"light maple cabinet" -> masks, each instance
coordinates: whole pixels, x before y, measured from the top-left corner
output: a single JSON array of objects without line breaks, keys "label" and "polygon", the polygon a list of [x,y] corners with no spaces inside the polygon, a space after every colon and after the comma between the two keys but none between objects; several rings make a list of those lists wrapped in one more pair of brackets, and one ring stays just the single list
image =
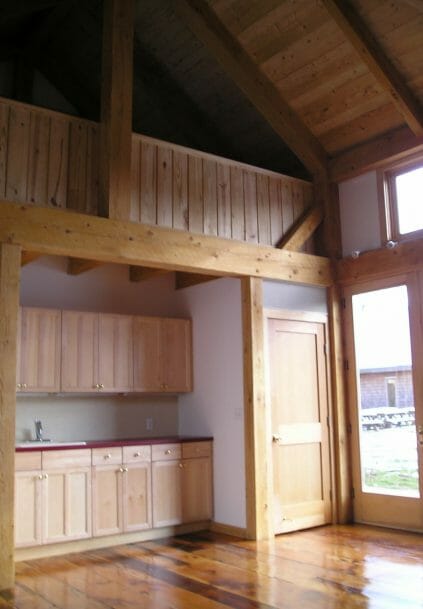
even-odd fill
[{"label": "light maple cabinet", "polygon": [[135,317],[133,330],[134,344],[134,390],[146,392],[188,392],[192,390],[192,352],[191,321],[186,319]]},{"label": "light maple cabinet", "polygon": [[132,331],[132,317],[124,315],[82,312],[76,311],[62,311],[62,370],[61,381],[62,391],[87,392],[126,392],[132,390],[133,384],[133,354]]},{"label": "light maple cabinet", "polygon": [[182,464],[181,460],[182,454],[181,444],[161,444],[152,446],[152,481],[153,503],[153,526],[158,527],[182,524]]},{"label": "light maple cabinet", "polygon": [[93,449],[92,453],[93,473],[93,536],[100,536],[108,535],[151,528],[152,523],[151,512],[151,447],[146,445],[140,446],[130,446]]},{"label": "light maple cabinet", "polygon": [[91,464],[90,449],[26,453],[16,454],[15,505],[15,542],[17,547],[31,546],[87,538],[91,536]]},{"label": "light maple cabinet", "polygon": [[213,486],[212,481],[212,442],[190,442],[182,444],[182,519],[184,523],[197,522],[212,519],[213,503],[212,490]]},{"label": "light maple cabinet", "polygon": [[60,388],[61,342],[61,311],[53,309],[22,307],[19,314],[18,335],[17,380],[17,392],[58,392]]}]

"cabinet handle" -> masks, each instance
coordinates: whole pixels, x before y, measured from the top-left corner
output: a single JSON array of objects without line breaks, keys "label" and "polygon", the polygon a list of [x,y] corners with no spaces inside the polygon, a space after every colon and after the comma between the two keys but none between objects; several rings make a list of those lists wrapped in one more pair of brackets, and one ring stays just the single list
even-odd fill
[{"label": "cabinet handle", "polygon": [[20,386],[25,389],[26,387],[27,389],[27,385],[28,384],[24,383]]},{"label": "cabinet handle", "polygon": [[141,452],[138,451],[132,456],[137,457],[141,457]]},{"label": "cabinet handle", "polygon": [[22,388],[22,384],[20,383],[18,383],[17,386],[18,389]]},{"label": "cabinet handle", "polygon": [[109,453],[105,455],[104,454],[104,459],[106,460],[111,459],[112,455]]},{"label": "cabinet handle", "polygon": [[128,472],[128,468],[126,467],[121,468],[123,469],[123,472]]},{"label": "cabinet handle", "polygon": [[47,473],[43,475],[44,480],[45,479],[49,479],[47,478],[49,477]]},{"label": "cabinet handle", "polygon": [[99,386],[100,389],[103,389],[104,388],[104,384],[100,383]]},{"label": "cabinet handle", "polygon": [[180,469],[184,468],[184,465],[181,463],[179,463],[179,467]]},{"label": "cabinet handle", "polygon": [[123,473],[124,471],[124,470],[121,466],[118,471],[118,472]]},{"label": "cabinet handle", "polygon": [[98,389],[99,388],[99,384],[98,383],[94,385],[93,384],[93,388]]},{"label": "cabinet handle", "polygon": [[43,479],[43,475],[41,474],[39,474],[36,478],[36,479],[41,480]]},{"label": "cabinet handle", "polygon": [[173,452],[169,449],[167,449],[165,452],[166,455],[169,455]]}]

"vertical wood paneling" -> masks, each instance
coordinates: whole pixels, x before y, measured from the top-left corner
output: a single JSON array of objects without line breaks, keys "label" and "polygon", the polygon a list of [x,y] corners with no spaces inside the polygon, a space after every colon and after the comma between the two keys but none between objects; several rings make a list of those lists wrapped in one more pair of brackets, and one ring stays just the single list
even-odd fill
[{"label": "vertical wood paneling", "polygon": [[6,194],[7,163],[8,143],[9,121],[10,109],[9,105],[0,102],[0,196],[5,198]]},{"label": "vertical wood paneling", "polygon": [[244,189],[245,222],[245,240],[249,242],[258,243],[258,226],[257,201],[256,174],[250,171],[243,171]]},{"label": "vertical wood paneling", "polygon": [[270,177],[269,182],[270,222],[271,230],[271,244],[276,246],[283,234],[282,219],[282,200],[281,195],[280,180],[274,177]]},{"label": "vertical wood paneling", "polygon": [[6,198],[13,201],[25,202],[27,193],[28,165],[30,114],[29,110],[23,107],[11,105],[9,120],[8,147],[6,179]]},{"label": "vertical wood paneling", "polygon": [[157,146],[143,141],[141,148],[141,206],[140,217],[141,223],[151,224],[155,224],[157,220]]},{"label": "vertical wood paneling", "polygon": [[95,125],[89,125],[87,131],[87,164],[86,195],[86,213],[93,215],[99,215],[99,171],[100,135],[99,128]]},{"label": "vertical wood paneling", "polygon": [[258,220],[258,240],[260,244],[270,244],[271,240],[270,212],[269,199],[269,177],[264,174],[257,174],[257,196],[256,200]]},{"label": "vertical wood paneling", "polygon": [[292,185],[293,207],[294,221],[298,220],[303,213],[305,208],[304,205],[303,191],[301,183],[296,183],[292,182],[291,185]]},{"label": "vertical wood paneling", "polygon": [[196,233],[203,233],[203,182],[202,159],[196,156],[191,156],[190,154],[188,161],[188,190],[189,212],[189,231]]},{"label": "vertical wood paneling", "polygon": [[141,175],[141,160],[140,156],[141,146],[141,142],[139,138],[133,136],[132,141],[131,164],[131,198],[130,221],[136,222],[140,222],[140,193],[141,185],[140,187]]},{"label": "vertical wood paneling", "polygon": [[37,205],[46,205],[48,200],[48,167],[49,149],[50,127],[50,120],[49,115],[31,112],[30,117],[30,134],[28,164],[28,179],[26,200]]},{"label": "vertical wood paneling", "polygon": [[280,183],[282,198],[282,213],[283,233],[286,233],[293,224],[294,216],[291,182],[281,180]]},{"label": "vertical wood paneling", "polygon": [[217,165],[217,201],[218,207],[217,211],[218,215],[218,236],[225,238],[231,238],[231,201],[230,166],[219,163]]},{"label": "vertical wood paneling", "polygon": [[68,164],[68,182],[67,205],[68,208],[84,213],[86,206],[87,161],[87,123],[80,121],[72,121],[70,127],[69,155]]},{"label": "vertical wood paneling", "polygon": [[173,186],[173,168],[172,149],[160,146],[159,145],[157,153],[157,223],[159,226],[172,227],[173,216],[172,212],[173,204],[172,198]]},{"label": "vertical wood paneling", "polygon": [[203,230],[204,234],[216,236],[218,231],[217,214],[217,169],[216,162],[204,158],[203,163],[203,195],[204,217],[204,221]]},{"label": "vertical wood paneling", "polygon": [[232,166],[230,171],[231,209],[231,214],[232,236],[233,239],[241,240],[245,240],[245,224],[244,201],[243,171],[240,167]]},{"label": "vertical wood paneling", "polygon": [[65,118],[58,117],[53,115],[51,119],[50,129],[49,148],[48,176],[47,185],[47,204],[53,207],[66,208],[67,204],[68,159],[69,147],[69,137],[70,121]]},{"label": "vertical wood paneling", "polygon": [[179,151],[174,151],[173,158],[173,227],[179,229],[188,230],[188,159],[187,154]]}]

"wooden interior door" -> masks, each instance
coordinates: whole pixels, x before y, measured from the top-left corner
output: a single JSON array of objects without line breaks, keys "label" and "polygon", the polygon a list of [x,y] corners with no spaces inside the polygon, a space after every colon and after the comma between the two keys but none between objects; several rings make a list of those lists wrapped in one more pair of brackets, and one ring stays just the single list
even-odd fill
[{"label": "wooden interior door", "polygon": [[325,328],[323,323],[268,318],[269,370],[273,456],[273,501],[274,529],[276,534],[325,524],[331,521],[329,433],[325,346]]}]

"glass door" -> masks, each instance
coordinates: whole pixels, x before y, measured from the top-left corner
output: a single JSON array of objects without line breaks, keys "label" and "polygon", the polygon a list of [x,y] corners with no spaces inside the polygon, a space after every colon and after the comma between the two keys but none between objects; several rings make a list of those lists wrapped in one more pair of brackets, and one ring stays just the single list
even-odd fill
[{"label": "glass door", "polygon": [[[421,420],[421,401],[416,362],[421,350],[420,322],[420,302],[417,283],[412,277],[406,277],[403,281],[369,285],[348,290],[349,342],[349,357],[348,361],[352,434],[354,509],[355,520],[359,521],[411,529],[423,530],[423,511],[421,469],[418,462],[422,457],[419,442],[423,437],[418,431]],[[414,310],[409,300],[413,300]]]}]

